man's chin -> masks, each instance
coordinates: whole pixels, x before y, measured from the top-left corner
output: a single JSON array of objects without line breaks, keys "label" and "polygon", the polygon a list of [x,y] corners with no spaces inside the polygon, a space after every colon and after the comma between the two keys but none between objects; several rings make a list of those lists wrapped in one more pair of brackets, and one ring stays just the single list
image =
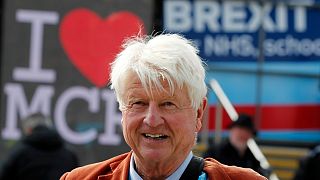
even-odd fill
[{"label": "man's chin", "polygon": [[147,161],[151,161],[155,162],[159,161],[164,158],[164,156],[168,154],[169,153],[164,152],[163,150],[157,149],[151,149],[153,150],[148,149],[150,150],[145,150],[142,152],[141,153],[141,154],[144,160],[145,159]]}]

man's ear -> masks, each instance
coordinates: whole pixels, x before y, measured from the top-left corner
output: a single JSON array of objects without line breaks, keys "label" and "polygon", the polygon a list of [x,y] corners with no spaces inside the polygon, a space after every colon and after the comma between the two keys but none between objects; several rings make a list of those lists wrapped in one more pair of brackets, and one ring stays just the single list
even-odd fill
[{"label": "man's ear", "polygon": [[205,96],[202,101],[202,102],[197,110],[197,115],[196,119],[197,117],[196,122],[197,120],[196,128],[197,132],[200,131],[201,127],[202,127],[202,123],[203,119],[207,106],[207,99]]}]

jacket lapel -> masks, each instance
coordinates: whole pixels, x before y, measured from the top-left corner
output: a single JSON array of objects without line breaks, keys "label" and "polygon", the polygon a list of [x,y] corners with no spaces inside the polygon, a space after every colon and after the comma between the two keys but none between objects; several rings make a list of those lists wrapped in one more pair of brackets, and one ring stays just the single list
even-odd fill
[{"label": "jacket lapel", "polygon": [[128,153],[127,157],[120,162],[121,163],[117,162],[111,163],[110,165],[112,172],[108,174],[104,175],[102,175],[98,176],[98,180],[128,180],[129,175],[129,171],[130,159],[132,155],[132,151],[129,153]]}]

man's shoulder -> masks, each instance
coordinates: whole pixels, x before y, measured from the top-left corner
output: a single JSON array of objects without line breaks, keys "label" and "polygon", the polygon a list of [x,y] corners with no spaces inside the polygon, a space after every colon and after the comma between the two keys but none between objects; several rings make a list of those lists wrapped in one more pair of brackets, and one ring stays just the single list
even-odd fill
[{"label": "man's shoulder", "polygon": [[96,179],[99,177],[98,176],[111,174],[116,170],[120,163],[124,161],[130,154],[131,153],[126,153],[114,157],[104,161],[86,165],[72,170],[72,171],[65,173],[60,179],[60,180],[85,179]]},{"label": "man's shoulder", "polygon": [[206,158],[205,161],[204,170],[208,175],[210,180],[211,179],[216,179],[241,180],[248,180],[246,179],[255,180],[265,180],[267,179],[251,169],[247,168],[243,168],[234,166],[230,166],[222,164],[216,160],[211,158]]}]

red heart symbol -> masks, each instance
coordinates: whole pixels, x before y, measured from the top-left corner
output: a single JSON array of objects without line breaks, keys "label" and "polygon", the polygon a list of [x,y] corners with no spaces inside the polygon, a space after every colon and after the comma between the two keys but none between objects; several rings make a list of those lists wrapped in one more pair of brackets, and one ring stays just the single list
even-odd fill
[{"label": "red heart symbol", "polygon": [[92,11],[81,8],[72,11],[65,16],[62,21],[60,27],[60,40],[65,51],[68,57],[78,70],[93,84],[98,87],[103,87],[108,83],[110,70],[109,65],[114,59],[121,49],[121,45],[126,38],[139,34],[144,34],[143,25],[143,21],[138,17],[132,13],[127,11],[121,11],[112,14],[105,19],[102,19]]}]

